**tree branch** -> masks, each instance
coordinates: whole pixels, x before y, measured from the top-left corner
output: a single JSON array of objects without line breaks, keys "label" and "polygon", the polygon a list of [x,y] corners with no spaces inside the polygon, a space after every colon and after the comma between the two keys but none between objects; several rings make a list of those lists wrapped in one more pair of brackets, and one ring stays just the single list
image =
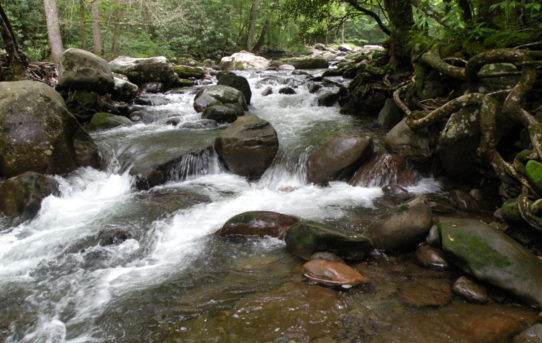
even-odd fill
[{"label": "tree branch", "polygon": [[344,3],[346,3],[350,5],[355,9],[360,12],[373,18],[377,23],[380,28],[385,34],[389,35],[392,33],[391,32],[387,26],[383,23],[381,19],[375,12],[362,7],[360,4],[358,4],[356,0],[340,0]]}]

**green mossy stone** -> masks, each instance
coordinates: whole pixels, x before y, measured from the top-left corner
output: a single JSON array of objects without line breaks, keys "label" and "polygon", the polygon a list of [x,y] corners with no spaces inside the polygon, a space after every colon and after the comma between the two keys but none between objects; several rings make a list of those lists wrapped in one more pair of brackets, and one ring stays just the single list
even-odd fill
[{"label": "green mossy stone", "polygon": [[125,126],[133,124],[131,120],[127,118],[120,116],[115,115],[108,113],[97,113],[92,116],[91,123],[96,129],[108,129],[120,126]]},{"label": "green mossy stone", "polygon": [[542,163],[532,160],[531,160],[527,162],[526,169],[526,176],[529,182],[534,189],[538,192],[542,194]]},{"label": "green mossy stone", "polygon": [[506,290],[523,299],[531,305],[542,308],[542,295],[540,291],[542,283],[542,260],[504,233],[478,220],[461,218],[442,218],[438,226],[442,242],[442,247],[445,253],[453,263],[465,272],[481,280]]},{"label": "green mossy stone", "polygon": [[345,259],[358,260],[366,256],[373,248],[372,240],[360,234],[351,234],[339,229],[328,226],[320,223],[309,221],[302,221],[291,226],[286,233],[285,240],[287,246],[287,250],[292,254],[308,261],[315,252],[329,252]]},{"label": "green mossy stone", "polygon": [[186,79],[192,77],[199,79],[203,78],[205,77],[205,73],[203,69],[198,67],[194,67],[182,65],[177,65],[173,67],[174,72],[182,79]]},{"label": "green mossy stone", "polygon": [[514,224],[523,223],[523,220],[520,214],[517,203],[517,199],[510,199],[503,203],[503,204],[501,208],[503,218],[506,222],[510,224]]}]

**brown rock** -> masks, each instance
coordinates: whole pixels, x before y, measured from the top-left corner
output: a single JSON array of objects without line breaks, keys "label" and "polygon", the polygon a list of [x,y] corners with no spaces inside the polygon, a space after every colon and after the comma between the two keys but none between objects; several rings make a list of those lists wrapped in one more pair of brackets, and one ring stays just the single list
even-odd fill
[{"label": "brown rock", "polygon": [[340,286],[344,288],[350,288],[360,284],[366,283],[369,281],[356,270],[343,263],[333,262],[320,259],[315,260],[312,260],[304,264],[304,275],[312,281],[329,286]]},{"label": "brown rock", "polygon": [[488,302],[488,298],[487,289],[482,285],[477,283],[464,275],[456,280],[453,286],[453,291],[457,294],[463,297],[468,301],[472,303],[479,303],[484,304]]},{"label": "brown rock", "polygon": [[283,239],[286,232],[290,226],[296,223],[300,220],[298,217],[267,211],[252,211],[237,215],[228,220],[220,230],[215,233],[216,235],[223,236],[237,235],[240,236],[257,236],[261,237],[268,236],[275,237]]},{"label": "brown rock", "polygon": [[399,287],[399,297],[406,304],[417,307],[436,306],[443,306],[449,303],[453,297],[451,286],[448,280],[438,279],[429,279],[425,280],[411,281],[402,283]]},{"label": "brown rock", "polygon": [[414,184],[415,180],[414,176],[408,167],[405,159],[399,155],[395,154],[383,154],[374,157],[360,168],[356,172],[349,182],[351,185],[372,186],[385,186],[390,184],[407,185]]},{"label": "brown rock", "polygon": [[449,267],[449,265],[445,259],[442,251],[433,247],[428,245],[422,244],[416,250],[415,256],[418,263],[423,266],[436,269],[445,269]]}]

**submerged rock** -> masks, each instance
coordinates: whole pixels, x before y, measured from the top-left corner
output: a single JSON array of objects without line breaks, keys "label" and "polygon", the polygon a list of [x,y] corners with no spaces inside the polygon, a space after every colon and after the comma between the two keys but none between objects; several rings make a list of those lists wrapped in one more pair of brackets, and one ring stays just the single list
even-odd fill
[{"label": "submerged rock", "polygon": [[43,83],[30,81],[20,81],[16,82],[0,82],[0,93],[2,97],[0,101],[0,155],[0,176],[10,177],[29,171],[34,171],[39,173],[60,174],[71,172],[79,166],[74,151],[74,135],[81,128],[76,119],[67,109],[63,99],[55,90]]},{"label": "submerged rock", "polygon": [[328,286],[336,286],[344,288],[351,288],[360,284],[366,283],[369,281],[356,270],[343,263],[337,262],[333,262],[322,259],[313,259],[303,265],[304,274],[309,280]]},{"label": "submerged rock", "polygon": [[542,261],[518,243],[502,232],[478,220],[459,218],[442,218],[438,224],[441,236],[443,249],[450,257],[451,261],[464,271],[483,281],[487,282],[510,292],[523,299],[533,306],[542,307],[542,293],[540,289],[542,282]]},{"label": "submerged rock", "polygon": [[399,207],[399,211],[383,218],[370,225],[367,229],[364,234],[371,239],[376,247],[381,249],[390,250],[409,248],[413,247],[424,240],[432,225],[432,212],[430,207],[420,198],[418,198]]},{"label": "submerged rock", "polygon": [[120,56],[109,63],[112,71],[121,74],[126,75],[130,81],[138,85],[150,82],[157,82],[162,83],[167,87],[172,87],[177,83],[178,77],[173,69],[172,64],[166,59],[168,58],[162,56],[146,58],[133,58],[124,56]]},{"label": "submerged rock", "polygon": [[74,48],[69,48],[62,54],[59,65],[59,72],[58,87],[63,89],[84,90],[100,93],[108,93],[112,91],[114,87],[114,78],[110,67],[107,61],[85,50]]},{"label": "submerged rock", "polygon": [[265,171],[271,164],[278,150],[279,143],[277,135],[273,127],[266,121],[254,115],[250,115],[239,118],[228,128],[219,135],[215,141],[215,149],[227,169],[235,174],[246,177],[250,179],[257,179],[262,176]]},{"label": "submerged rock", "polygon": [[449,303],[453,296],[451,286],[448,280],[442,279],[422,279],[424,280],[410,281],[400,284],[398,293],[401,300],[406,304],[417,307],[438,306],[443,306]]},{"label": "submerged rock", "polygon": [[242,92],[245,98],[247,104],[250,105],[252,96],[252,92],[249,84],[247,79],[232,72],[226,72],[220,73],[217,77],[218,81],[217,85],[222,85],[232,87]]},{"label": "submerged rock", "polygon": [[445,259],[442,251],[428,245],[422,244],[416,250],[415,256],[418,263],[423,266],[436,269],[445,269],[449,267],[448,263]]},{"label": "submerged rock", "polygon": [[320,223],[308,221],[302,221],[290,227],[286,234],[285,239],[288,251],[292,254],[303,259],[307,260],[316,252],[324,251],[333,253],[342,258],[356,260],[361,259],[374,248],[370,239],[362,235],[356,234],[350,234],[344,231]]},{"label": "submerged rock", "polygon": [[455,281],[453,285],[453,291],[457,294],[463,297],[468,301],[472,303],[477,303],[484,304],[488,302],[488,297],[487,290],[485,287],[465,276],[462,276]]},{"label": "submerged rock", "polygon": [[252,211],[239,214],[228,220],[220,230],[215,233],[216,235],[223,236],[229,236],[233,235],[238,236],[257,236],[261,237],[268,236],[283,239],[290,226],[297,223],[300,219],[297,217],[269,211]]},{"label": "submerged rock", "polygon": [[9,217],[16,217],[21,216],[25,219],[31,219],[36,215],[41,207],[41,203],[44,198],[52,194],[58,194],[59,190],[59,184],[54,178],[33,172],[27,172],[8,179],[0,185],[0,212]]},{"label": "submerged rock", "polygon": [[97,129],[108,129],[120,126],[129,126],[133,124],[131,120],[125,117],[112,114],[108,113],[97,113],[92,116],[90,123]]},{"label": "submerged rock", "polygon": [[514,339],[513,343],[542,343],[542,324],[538,323],[540,324],[536,324],[522,332],[516,337]]},{"label": "submerged rock", "polygon": [[421,162],[428,160],[431,156],[431,151],[429,145],[429,139],[414,132],[408,126],[405,119],[401,120],[393,129],[386,134],[385,141],[386,147],[391,151],[399,154],[409,160]]},{"label": "submerged rock", "polygon": [[308,181],[316,184],[325,185],[330,181],[349,177],[360,164],[370,157],[373,151],[373,145],[371,137],[347,135],[340,135],[332,138],[312,153],[308,161],[307,170]]}]

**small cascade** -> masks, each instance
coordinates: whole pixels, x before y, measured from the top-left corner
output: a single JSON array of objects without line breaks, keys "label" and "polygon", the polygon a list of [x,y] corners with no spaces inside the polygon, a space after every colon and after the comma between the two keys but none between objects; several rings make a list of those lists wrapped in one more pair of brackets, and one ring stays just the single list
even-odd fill
[{"label": "small cascade", "polygon": [[406,161],[398,155],[385,153],[374,157],[361,168],[356,173],[351,180],[350,184],[358,186],[369,187],[382,187],[391,184],[396,184],[404,186],[409,186],[414,184],[418,180]]},{"label": "small cascade", "polygon": [[216,153],[213,148],[205,148],[182,156],[170,169],[169,179],[173,181],[181,181],[185,180],[189,177],[194,177],[219,173],[221,170],[221,166]]}]

